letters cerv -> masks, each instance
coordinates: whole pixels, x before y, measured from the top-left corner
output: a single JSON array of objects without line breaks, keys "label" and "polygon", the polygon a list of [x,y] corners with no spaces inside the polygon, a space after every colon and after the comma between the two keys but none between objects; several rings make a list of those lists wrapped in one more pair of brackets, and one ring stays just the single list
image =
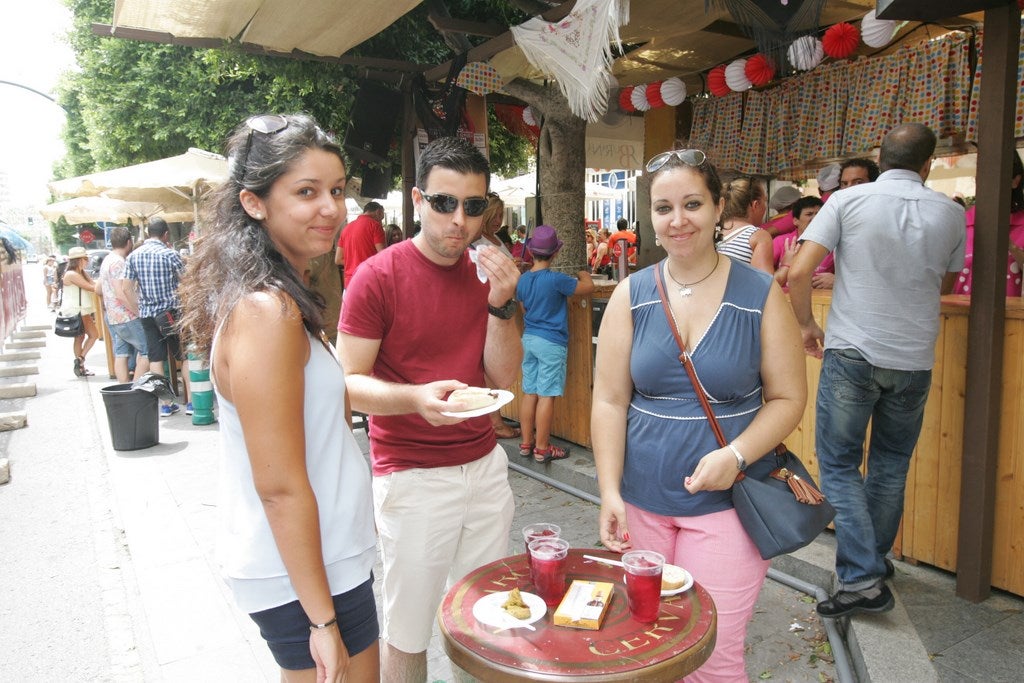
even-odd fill
[{"label": "letters cerv", "polygon": [[615,587],[610,606],[601,629],[596,631],[553,626],[552,609],[534,625],[537,631],[521,629],[500,630],[478,623],[472,614],[473,605],[483,596],[519,587],[521,591],[534,592],[524,555],[517,555],[485,566],[468,575],[452,588],[443,601],[439,616],[450,655],[453,644],[462,652],[487,661],[497,670],[513,669],[554,675],[563,674],[607,675],[613,680],[639,668],[662,666],[665,662],[700,652],[697,656],[701,663],[714,646],[716,619],[711,598],[699,585],[682,594],[663,598],[658,621],[653,624],[642,624],[630,618],[621,568],[611,567],[584,560],[580,550],[571,550],[569,555],[568,580],[583,579],[612,582]]}]

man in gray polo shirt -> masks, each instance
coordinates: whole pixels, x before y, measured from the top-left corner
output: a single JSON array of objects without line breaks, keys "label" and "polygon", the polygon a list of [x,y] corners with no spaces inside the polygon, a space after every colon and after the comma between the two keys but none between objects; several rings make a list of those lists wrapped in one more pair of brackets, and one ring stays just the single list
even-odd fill
[{"label": "man in gray polo shirt", "polygon": [[[858,612],[882,612],[891,609],[895,600],[885,582],[892,572],[886,556],[893,544],[902,515],[905,483],[911,455],[918,439],[934,361],[934,347],[939,329],[940,294],[949,292],[965,258],[965,223],[963,209],[949,198],[924,186],[936,144],[935,134],[925,126],[913,123],[900,125],[884,136],[880,156],[881,174],[876,181],[835,192],[801,237],[803,242],[789,275],[790,295],[807,353],[823,359],[816,405],[816,447],[823,491],[836,509],[837,569],[839,591],[816,607],[823,617],[839,617]],[[826,335],[813,319],[811,307],[811,274],[829,251],[835,254],[836,276]],[[868,421],[872,420],[867,478],[860,474]]]}]

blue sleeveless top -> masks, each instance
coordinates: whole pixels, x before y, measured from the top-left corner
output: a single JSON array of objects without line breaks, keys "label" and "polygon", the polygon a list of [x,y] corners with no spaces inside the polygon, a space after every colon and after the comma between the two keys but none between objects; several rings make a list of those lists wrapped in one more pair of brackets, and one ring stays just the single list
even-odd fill
[{"label": "blue sleeveless top", "polygon": [[[701,457],[719,447],[687,373],[678,360],[679,351],[656,289],[653,269],[664,266],[662,261],[629,277],[633,328],[630,368],[634,389],[627,415],[626,448],[621,492],[624,500],[649,512],[669,516],[696,516],[732,508],[731,491],[704,491],[691,495],[683,486],[683,478],[693,473]],[[772,280],[771,276],[744,263],[733,261],[722,301],[713,320],[690,353],[696,371],[727,440],[735,438],[749,425],[762,405],[761,362],[761,318]],[[748,473],[754,476],[774,465],[772,457],[751,464]],[[675,290],[668,286],[666,294],[673,297]]]}]

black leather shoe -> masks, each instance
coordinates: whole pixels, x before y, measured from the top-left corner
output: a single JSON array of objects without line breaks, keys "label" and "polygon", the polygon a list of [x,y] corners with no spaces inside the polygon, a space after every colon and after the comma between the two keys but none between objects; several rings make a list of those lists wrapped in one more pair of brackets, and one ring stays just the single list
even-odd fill
[{"label": "black leather shoe", "polygon": [[874,613],[879,613],[891,610],[895,603],[894,598],[889,588],[883,584],[879,594],[873,598],[869,598],[859,591],[839,591],[827,600],[818,603],[816,609],[819,615],[829,618],[837,618],[851,615],[859,612]]}]

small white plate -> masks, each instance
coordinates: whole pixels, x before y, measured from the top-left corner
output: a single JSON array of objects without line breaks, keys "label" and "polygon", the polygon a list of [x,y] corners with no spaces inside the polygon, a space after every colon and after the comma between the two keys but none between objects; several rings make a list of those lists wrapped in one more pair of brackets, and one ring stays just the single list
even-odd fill
[{"label": "small white plate", "polygon": [[488,414],[497,410],[509,403],[514,399],[514,394],[506,390],[495,390],[498,395],[497,400],[493,403],[487,406],[473,410],[458,412],[452,412],[444,411],[440,414],[450,417],[463,418],[477,417]]},{"label": "small white plate", "polygon": [[[685,579],[683,585],[676,589],[670,590],[661,590],[661,596],[664,597],[680,594],[688,590],[692,587],[694,581],[692,575],[687,570],[679,568],[685,575]],[[626,583],[626,576],[624,573],[623,578],[623,582]]]},{"label": "small white plate", "polygon": [[500,607],[507,599],[509,591],[488,594],[480,599],[474,604],[472,611],[474,617],[479,623],[498,628],[512,628],[536,622],[546,614],[547,606],[543,599],[534,594],[523,591],[520,592],[523,601],[530,609],[530,619],[517,620]]}]

